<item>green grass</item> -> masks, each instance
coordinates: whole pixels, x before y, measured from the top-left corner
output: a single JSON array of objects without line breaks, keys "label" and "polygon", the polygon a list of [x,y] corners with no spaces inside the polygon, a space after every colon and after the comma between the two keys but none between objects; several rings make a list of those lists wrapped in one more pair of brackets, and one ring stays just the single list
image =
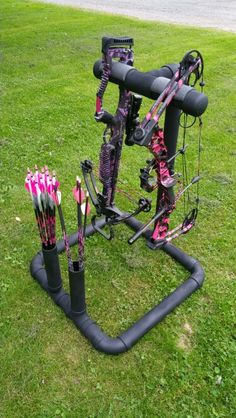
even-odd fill
[{"label": "green grass", "polygon": [[[1,277],[0,288],[1,310],[0,417],[7,418],[149,417],[170,418],[236,417],[235,277],[235,250],[236,124],[235,75],[236,71],[235,34],[142,21],[23,1],[3,0],[1,4],[1,96],[2,110],[0,148]],[[178,242],[179,246],[200,260],[206,270],[206,281],[202,290],[195,294],[158,326],[150,332],[128,353],[113,358],[96,352],[29,276],[29,262],[40,246],[30,203],[23,186],[27,166],[46,164],[55,169],[62,180],[63,204],[68,228],[71,232],[75,230],[75,213],[71,190],[82,159],[90,157],[97,164],[102,131],[102,127],[94,122],[94,99],[98,82],[93,78],[92,69],[94,61],[100,57],[100,39],[105,34],[134,36],[135,42],[135,66],[143,71],[159,67],[167,62],[178,62],[186,51],[193,48],[200,49],[205,59],[206,92],[209,97],[209,107],[204,117],[202,165],[204,177],[201,188],[202,198],[202,209],[197,228]],[[149,252],[141,241],[131,248],[127,244],[128,230],[121,226],[117,230],[115,241],[108,243],[98,236],[87,241],[87,300],[90,313],[109,335],[115,335],[128,326],[183,280],[187,273],[163,254]],[[122,175],[129,186],[138,185],[138,171],[144,162],[144,154],[133,148],[123,150]],[[107,109],[116,99],[116,90],[112,87],[110,98],[104,98]],[[131,208],[119,195],[118,200],[126,208]],[[64,278],[66,268],[64,256],[62,258]]]}]

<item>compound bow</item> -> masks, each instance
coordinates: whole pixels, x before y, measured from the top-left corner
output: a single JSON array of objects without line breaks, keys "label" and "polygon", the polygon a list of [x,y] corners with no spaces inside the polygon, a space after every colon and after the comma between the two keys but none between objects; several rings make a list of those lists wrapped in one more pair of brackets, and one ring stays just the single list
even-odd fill
[{"label": "compound bow", "polygon": [[[185,155],[187,147],[185,139],[187,126],[187,116],[185,115],[183,146],[169,158],[163,130],[159,125],[160,118],[183,86],[192,83],[192,76],[194,76],[193,87],[200,79],[200,85],[203,89],[203,59],[199,51],[192,50],[185,54],[173,76],[141,122],[139,122],[139,113],[142,97],[131,93],[121,85],[117,110],[114,116],[103,109],[103,97],[111,75],[112,60],[117,59],[124,65],[133,65],[133,39],[125,37],[121,38],[111,38],[103,37],[102,42],[102,61],[103,67],[100,86],[97,93],[95,118],[97,122],[102,122],[106,124],[100,153],[99,178],[103,186],[102,194],[98,191],[91,161],[85,160],[81,165],[87,188],[98,215],[105,215],[107,224],[111,227],[109,236],[95,225],[95,216],[92,221],[95,229],[107,239],[111,239],[113,235],[112,225],[119,223],[143,211],[148,213],[151,209],[151,200],[143,197],[139,199],[137,206],[131,214],[125,214],[116,207],[114,202],[124,133],[126,132],[125,144],[144,146],[150,151],[153,157],[145,168],[140,170],[140,185],[142,189],[149,193],[157,189],[157,197],[156,212],[150,220],[146,223],[127,241],[132,244],[154,223],[150,244],[156,248],[176,238],[182,234],[186,234],[194,226],[198,212],[199,198],[199,188],[197,184],[196,205],[185,215],[183,221],[175,228],[169,230],[170,215],[174,210],[179,199],[187,193],[189,199],[189,188],[200,181],[200,148],[202,120],[199,116],[199,123],[200,129],[198,145],[198,163],[197,174],[191,181],[187,183],[187,168]],[[183,176],[182,187],[175,196],[173,188],[180,181],[178,177],[174,172],[174,161],[178,155],[182,155],[183,163]],[[153,169],[156,173],[156,180],[150,175]]]}]

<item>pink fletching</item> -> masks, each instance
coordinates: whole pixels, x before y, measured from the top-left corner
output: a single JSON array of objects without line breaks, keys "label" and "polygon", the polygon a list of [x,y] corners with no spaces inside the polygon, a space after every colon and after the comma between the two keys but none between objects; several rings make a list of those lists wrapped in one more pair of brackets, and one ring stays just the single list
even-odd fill
[{"label": "pink fletching", "polygon": [[44,193],[45,193],[46,189],[45,191],[45,188],[43,180],[40,180],[39,187],[41,192]]},{"label": "pink fletching", "polygon": [[42,193],[45,193],[45,188],[43,175],[40,173],[39,176],[39,182],[38,182],[40,190]]},{"label": "pink fletching", "polygon": [[[75,187],[74,189],[73,187],[72,193],[73,191],[73,195],[75,199],[78,203],[82,203],[85,197],[84,191],[81,188],[81,191]],[[80,199],[80,193],[81,195],[81,202]]]},{"label": "pink fletching", "polygon": [[26,181],[25,184],[25,188],[30,194],[31,192],[31,190],[29,181]]},{"label": "pink fletching", "polygon": [[48,180],[47,191],[50,195],[52,193],[53,187],[52,183],[52,179],[49,175]]},{"label": "pink fletching", "polygon": [[25,189],[29,192],[30,192],[29,185],[29,184],[26,180],[24,185],[25,187]]},{"label": "pink fletching", "polygon": [[37,195],[37,191],[36,188],[35,183],[31,181],[31,189],[33,194],[36,195]]},{"label": "pink fletching", "polygon": [[31,186],[30,181],[31,177],[29,173],[29,171],[25,179],[25,188],[30,194],[31,192]]},{"label": "pink fletching", "polygon": [[58,206],[60,202],[59,201],[58,196],[57,192],[58,194],[57,190],[53,190],[51,194],[53,200],[57,206]]},{"label": "pink fletching", "polygon": [[53,172],[52,181],[53,189],[56,189],[54,188],[58,189],[60,185],[59,181],[57,180],[55,172]]}]

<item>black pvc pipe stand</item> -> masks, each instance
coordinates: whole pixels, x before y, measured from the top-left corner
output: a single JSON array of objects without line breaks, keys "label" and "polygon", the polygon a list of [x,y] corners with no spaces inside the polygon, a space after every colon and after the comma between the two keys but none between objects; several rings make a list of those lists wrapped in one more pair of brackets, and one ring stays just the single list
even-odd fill
[{"label": "black pvc pipe stand", "polygon": [[[41,251],[33,258],[30,267],[31,274],[54,301],[74,323],[81,332],[91,343],[97,350],[109,354],[118,354],[129,350],[138,340],[163,319],[194,292],[200,288],[204,280],[204,272],[199,262],[171,244],[167,242],[161,249],[185,268],[190,274],[186,280],[152,309],[148,312],[129,328],[118,336],[114,338],[107,336],[89,316],[86,311],[84,279],[84,273],[74,271],[69,273],[71,298],[62,287],[56,291],[49,286],[46,270],[44,264],[44,257]],[[142,224],[134,218],[128,218],[125,223],[136,232]],[[65,249],[63,241],[57,242],[57,253],[54,252],[55,258],[52,262],[57,259],[57,254],[62,253]],[[96,227],[102,228],[107,224],[103,218],[96,221]],[[92,235],[96,232],[91,224],[86,229],[86,236]],[[70,244],[73,245],[77,243],[77,232],[69,237]],[[151,231],[146,231],[143,235],[149,243]],[[57,277],[54,277],[56,283],[60,281]]]}]

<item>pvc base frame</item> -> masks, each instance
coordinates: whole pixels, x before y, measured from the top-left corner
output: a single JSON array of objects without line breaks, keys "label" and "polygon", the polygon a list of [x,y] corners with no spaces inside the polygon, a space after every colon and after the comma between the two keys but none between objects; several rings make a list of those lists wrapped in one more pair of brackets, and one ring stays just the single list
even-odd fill
[{"label": "pvc base frame", "polygon": [[[71,309],[71,301],[77,295],[70,295],[64,291],[63,286],[57,286],[56,280],[54,280],[55,286],[53,290],[48,284],[47,268],[42,252],[39,252],[33,259],[30,266],[30,271],[32,276],[50,296],[52,299],[74,323],[81,332],[91,343],[96,350],[109,354],[118,354],[129,350],[138,340],[163,319],[194,292],[202,286],[204,279],[204,271],[199,262],[171,244],[167,242],[161,249],[185,268],[191,275],[178,287],[128,329],[115,338],[108,337],[89,316],[86,311],[85,298],[85,293],[78,298],[82,298],[83,310],[77,313]],[[133,217],[124,222],[132,229],[136,232],[143,224]],[[62,253],[65,249],[63,241],[58,241],[57,246],[56,257],[52,256],[51,262],[56,263],[58,258],[57,254]],[[86,236],[91,236],[96,232],[93,226],[89,225],[86,229]],[[77,244],[77,232],[69,237],[70,245]],[[102,228],[106,225],[106,221],[102,218],[96,222],[97,227]],[[150,241],[151,231],[146,231],[143,235],[149,243]],[[85,289],[84,282],[83,282],[79,289]],[[62,281],[59,276],[59,283]],[[84,275],[82,275],[82,280],[84,280]]]}]

